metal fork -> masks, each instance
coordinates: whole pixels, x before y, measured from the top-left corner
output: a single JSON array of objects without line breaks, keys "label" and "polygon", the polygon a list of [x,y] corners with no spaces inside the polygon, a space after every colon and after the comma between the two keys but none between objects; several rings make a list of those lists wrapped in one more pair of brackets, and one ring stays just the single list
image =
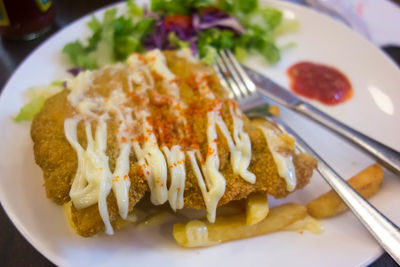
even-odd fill
[{"label": "metal fork", "polygon": [[[253,116],[269,116],[271,120],[275,122],[278,128],[291,134],[296,138],[298,151],[306,152],[318,160],[318,171],[325,180],[338,194],[361,222],[378,242],[391,256],[400,265],[400,229],[392,222],[381,213],[359,194],[312,149],[300,136],[283,122],[280,118],[271,116],[266,108],[260,107],[253,109]],[[239,103],[241,107],[254,103],[256,99],[260,99],[255,85],[247,75],[232,53],[228,50],[220,50],[216,59],[216,69],[220,76],[222,84],[230,90],[231,94]]]}]

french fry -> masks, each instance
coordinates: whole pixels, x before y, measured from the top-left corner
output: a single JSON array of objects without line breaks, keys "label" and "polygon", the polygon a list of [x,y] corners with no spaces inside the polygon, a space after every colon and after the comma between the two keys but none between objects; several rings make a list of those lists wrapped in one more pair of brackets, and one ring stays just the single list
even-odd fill
[{"label": "french fry", "polygon": [[164,211],[148,216],[145,220],[138,222],[138,224],[136,226],[137,229],[148,229],[167,222],[170,221],[175,218],[173,213]]},{"label": "french fry", "polygon": [[246,218],[245,214],[241,214],[228,216],[217,216],[215,223],[210,223],[205,220],[198,221],[198,220],[191,221],[184,223],[178,223],[173,226],[173,236],[179,245],[185,247],[198,247],[209,246],[228,241],[252,237],[270,233],[278,231],[295,222],[303,218],[307,215],[306,208],[300,204],[288,203],[270,209],[268,216],[257,224],[250,226],[246,224]]},{"label": "french fry", "polygon": [[63,205],[65,214],[68,222],[71,227],[74,231],[77,231],[77,228],[74,222],[73,222],[71,209],[72,203],[72,201],[70,201],[68,202]]},{"label": "french fry", "polygon": [[250,195],[249,195],[246,201],[246,224],[248,225],[252,225],[256,224],[262,220],[267,216],[269,212],[268,199],[267,194],[263,193],[254,193]]},{"label": "french fry", "polygon": [[[365,198],[369,198],[378,192],[382,183],[384,173],[382,168],[378,165],[374,164],[365,169],[348,180],[348,183],[359,193]],[[338,195],[332,190],[328,192],[313,200],[307,204],[307,210],[309,214],[315,218],[320,219],[335,216],[342,213],[348,209],[346,205]]]},{"label": "french fry", "polygon": [[323,231],[323,227],[322,223],[309,215],[307,215],[307,216],[289,225],[283,229],[284,231],[288,230],[289,231],[299,231],[306,230],[315,234],[321,234]]}]

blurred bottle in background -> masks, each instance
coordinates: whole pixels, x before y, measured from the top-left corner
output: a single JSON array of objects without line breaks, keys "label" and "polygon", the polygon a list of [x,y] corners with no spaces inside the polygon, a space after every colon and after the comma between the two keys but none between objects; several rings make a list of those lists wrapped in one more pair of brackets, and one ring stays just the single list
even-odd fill
[{"label": "blurred bottle in background", "polygon": [[49,30],[54,22],[55,14],[54,6],[51,0],[0,0],[0,35],[5,39],[14,39],[31,40],[39,36]]}]

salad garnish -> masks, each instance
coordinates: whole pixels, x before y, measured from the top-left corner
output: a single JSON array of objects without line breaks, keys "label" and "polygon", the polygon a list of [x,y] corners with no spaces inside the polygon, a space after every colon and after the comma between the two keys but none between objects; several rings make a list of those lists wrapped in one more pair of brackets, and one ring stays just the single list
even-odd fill
[{"label": "salad garnish", "polygon": [[153,49],[176,49],[187,47],[206,64],[213,64],[215,55],[218,49],[231,49],[240,61],[244,60],[248,53],[257,53],[261,55],[271,64],[278,62],[280,58],[280,50],[274,39],[279,35],[297,30],[298,26],[297,20],[284,20],[282,11],[271,7],[262,7],[258,5],[258,0],[151,0],[150,6],[139,6],[132,0],[128,0],[126,12],[117,16],[117,8],[112,8],[106,11],[102,21],[93,16],[88,23],[91,33],[90,37],[84,42],[77,40],[66,44],[63,50],[74,66],[86,69],[93,69],[124,60],[133,52],[143,52]]}]

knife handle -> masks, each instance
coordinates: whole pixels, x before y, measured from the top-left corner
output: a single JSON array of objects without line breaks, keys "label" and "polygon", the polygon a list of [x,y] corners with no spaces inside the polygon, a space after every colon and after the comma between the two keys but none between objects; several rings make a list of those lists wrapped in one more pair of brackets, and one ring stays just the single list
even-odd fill
[{"label": "knife handle", "polygon": [[309,118],[331,130],[367,152],[374,157],[383,165],[395,173],[400,175],[400,153],[378,142],[355,130],[349,127],[338,121],[326,114],[309,104],[301,102],[291,108],[292,110],[305,116]]}]

